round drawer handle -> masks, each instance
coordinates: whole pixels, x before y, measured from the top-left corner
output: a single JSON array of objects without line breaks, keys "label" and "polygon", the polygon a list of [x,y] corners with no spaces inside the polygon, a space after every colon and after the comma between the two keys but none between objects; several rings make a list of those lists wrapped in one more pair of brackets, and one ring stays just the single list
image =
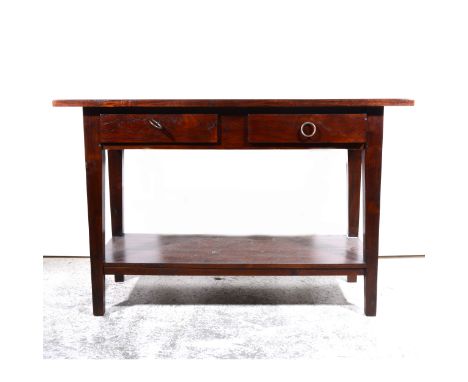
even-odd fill
[{"label": "round drawer handle", "polygon": [[163,127],[160,122],[153,119],[151,119],[148,121],[150,125],[160,130],[163,130]]},{"label": "round drawer handle", "polygon": [[[317,127],[314,123],[310,122],[304,122],[301,126],[300,131],[303,136],[309,138],[315,135],[317,131]],[[304,128],[308,126],[311,126],[313,129],[312,133],[308,134],[304,131]]]}]

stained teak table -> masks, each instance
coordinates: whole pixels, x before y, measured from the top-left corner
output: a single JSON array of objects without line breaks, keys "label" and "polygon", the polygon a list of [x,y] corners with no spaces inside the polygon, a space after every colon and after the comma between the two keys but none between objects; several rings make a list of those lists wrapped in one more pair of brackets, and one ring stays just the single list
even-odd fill
[{"label": "stained teak table", "polygon": [[[381,168],[384,106],[412,106],[414,101],[402,99],[317,100],[55,100],[53,106],[74,106],[83,108],[88,207],[93,309],[94,315],[103,315],[105,311],[105,274],[114,274],[116,281],[124,281],[124,275],[345,275],[354,282],[358,274],[364,276],[365,315],[376,316]],[[218,150],[241,149],[301,149],[338,148],[348,150],[348,235],[272,236],[233,236],[125,234],[123,228],[123,188],[122,183],[123,149],[213,149]],[[108,159],[112,229],[112,237],[106,246],[104,217],[105,206],[104,191],[106,150]],[[358,237],[359,221],[361,172],[363,176],[363,243]]]}]

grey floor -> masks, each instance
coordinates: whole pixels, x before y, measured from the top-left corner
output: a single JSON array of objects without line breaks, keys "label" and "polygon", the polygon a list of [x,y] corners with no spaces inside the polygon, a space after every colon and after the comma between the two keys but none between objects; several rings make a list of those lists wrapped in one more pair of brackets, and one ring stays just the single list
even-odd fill
[{"label": "grey floor", "polygon": [[161,276],[127,276],[125,283],[114,283],[112,276],[106,279],[106,316],[93,317],[91,310],[89,259],[44,259],[43,356],[47,359],[211,359],[215,358],[252,359],[317,359],[350,358],[373,359],[404,358],[421,358],[424,345],[422,329],[424,318],[423,294],[425,260],[421,258],[383,259],[379,261],[379,296],[377,317],[366,317],[363,313],[363,277],[358,277],[358,283],[347,283],[345,277],[183,277]]}]

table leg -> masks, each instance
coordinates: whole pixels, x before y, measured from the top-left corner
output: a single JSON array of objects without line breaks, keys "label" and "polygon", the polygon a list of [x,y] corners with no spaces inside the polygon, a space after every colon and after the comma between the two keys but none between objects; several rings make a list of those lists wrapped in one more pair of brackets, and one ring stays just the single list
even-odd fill
[{"label": "table leg", "polygon": [[361,172],[361,158],[362,154],[361,150],[348,150],[348,226],[348,237],[358,237],[359,231],[360,194]]},{"label": "table leg", "polygon": [[91,109],[83,108],[85,146],[85,155],[88,207],[89,241],[91,265],[92,296],[93,304],[93,314],[97,316],[104,316],[105,308],[105,278],[103,266],[104,262],[105,246],[105,196],[104,192],[105,158],[105,153],[100,146],[98,134],[99,132],[99,114]]},{"label": "table leg", "polygon": [[[108,150],[109,185],[111,219],[112,227],[112,236],[123,236],[123,150]],[[124,282],[124,274],[115,274],[115,282]]]},{"label": "table leg", "polygon": [[[348,182],[348,237],[358,237],[359,233],[359,223],[360,203],[361,169],[362,165],[361,164],[362,150],[348,150],[348,162],[347,166]],[[355,275],[347,275],[347,282],[357,282],[357,276]]]},{"label": "table leg", "polygon": [[367,145],[363,152],[364,202],[364,212],[363,216],[364,234],[364,260],[367,266],[366,273],[364,277],[365,301],[364,307],[366,316],[375,316],[377,303],[377,280],[379,237],[380,199],[381,177],[382,151],[383,123],[383,107],[369,109],[368,116]]}]

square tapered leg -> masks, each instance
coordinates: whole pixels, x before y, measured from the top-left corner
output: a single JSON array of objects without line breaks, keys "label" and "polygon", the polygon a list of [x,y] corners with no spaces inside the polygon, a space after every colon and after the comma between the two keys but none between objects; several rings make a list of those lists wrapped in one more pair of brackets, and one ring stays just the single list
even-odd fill
[{"label": "square tapered leg", "polygon": [[99,129],[99,114],[85,107],[83,111],[84,121],[85,151],[86,173],[88,212],[89,240],[91,267],[92,294],[93,308],[93,314],[97,316],[102,316],[105,312],[105,283],[104,268],[105,234],[105,206],[104,193],[105,159],[105,153],[100,146],[98,137]]},{"label": "square tapered leg", "polygon": [[[111,212],[112,236],[123,236],[123,168],[124,150],[108,150],[108,157],[109,179],[110,210]],[[124,274],[115,274],[115,282],[124,282]]]},{"label": "square tapered leg", "polygon": [[364,230],[364,260],[367,266],[364,278],[365,300],[365,314],[368,316],[375,316],[377,307],[377,277],[378,263],[379,241],[380,198],[381,178],[382,154],[383,122],[383,107],[369,109],[368,117],[367,146],[363,152],[364,200],[364,214],[363,218]]}]

